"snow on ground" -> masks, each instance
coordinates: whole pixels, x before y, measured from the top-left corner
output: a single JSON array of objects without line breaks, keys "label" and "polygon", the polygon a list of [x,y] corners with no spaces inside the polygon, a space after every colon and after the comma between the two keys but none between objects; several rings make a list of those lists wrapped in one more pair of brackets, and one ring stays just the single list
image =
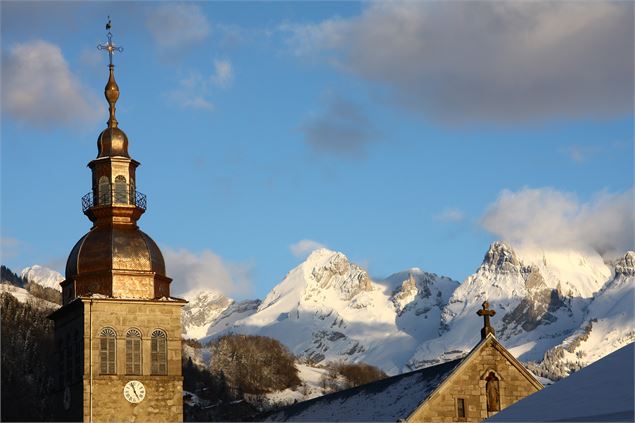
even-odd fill
[{"label": "snow on ground", "polygon": [[393,421],[407,418],[414,409],[455,369],[459,361],[442,364],[438,367],[425,369],[397,376],[329,395],[276,411],[266,417],[264,421],[305,421],[309,422],[328,421],[351,421],[367,422],[374,421]]},{"label": "snow on ground", "polygon": [[634,365],[635,343],[632,343],[562,380],[522,400],[502,411],[487,421],[496,422],[588,421],[598,422],[611,421],[634,421],[635,417],[634,396]]},{"label": "snow on ground", "polygon": [[54,309],[59,307],[59,305],[36,297],[23,288],[17,287],[13,285],[2,283],[4,284],[0,284],[0,292],[6,292],[16,298],[19,302],[24,303],[29,303],[34,304],[40,307],[44,307]]},{"label": "snow on ground", "polygon": [[201,401],[199,397],[195,394],[191,392],[184,390],[183,391],[183,401],[186,405],[193,406],[199,406],[201,405]]},{"label": "snow on ground", "polygon": [[285,405],[303,401],[324,395],[320,382],[323,375],[327,373],[327,369],[314,367],[296,362],[296,367],[299,371],[298,375],[303,384],[292,389],[287,389],[267,394],[266,397],[270,404]]}]

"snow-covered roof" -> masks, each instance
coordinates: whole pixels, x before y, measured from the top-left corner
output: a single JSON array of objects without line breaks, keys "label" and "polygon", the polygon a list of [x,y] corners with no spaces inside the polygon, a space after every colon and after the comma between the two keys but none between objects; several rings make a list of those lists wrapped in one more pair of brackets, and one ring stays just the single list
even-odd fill
[{"label": "snow-covered roof", "polygon": [[377,422],[386,421],[395,421],[407,418],[452,372],[464,359],[459,359],[434,366],[395,376],[346,390],[327,395],[293,405],[271,413],[264,417],[266,421],[369,421]]},{"label": "snow-covered roof", "polygon": [[612,421],[635,421],[634,398],[635,343],[631,343],[583,369],[560,381],[514,404],[486,421],[491,422],[535,422],[558,421],[591,421],[595,422]]}]

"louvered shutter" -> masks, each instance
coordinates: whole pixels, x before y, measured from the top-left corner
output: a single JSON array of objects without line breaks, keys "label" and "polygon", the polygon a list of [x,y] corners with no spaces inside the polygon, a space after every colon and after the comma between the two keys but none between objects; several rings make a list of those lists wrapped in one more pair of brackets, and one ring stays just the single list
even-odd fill
[{"label": "louvered shutter", "polygon": [[116,374],[115,359],[116,354],[115,349],[115,338],[109,338],[108,341],[108,349],[107,347],[108,353],[107,364],[108,368],[106,373],[111,374]]}]

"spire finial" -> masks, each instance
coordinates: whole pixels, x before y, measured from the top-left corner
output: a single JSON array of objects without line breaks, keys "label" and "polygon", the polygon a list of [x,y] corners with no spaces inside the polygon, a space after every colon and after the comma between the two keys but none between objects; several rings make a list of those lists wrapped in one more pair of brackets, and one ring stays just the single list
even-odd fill
[{"label": "spire finial", "polygon": [[110,16],[108,16],[108,21],[106,25],[107,35],[108,40],[107,43],[98,45],[97,48],[100,50],[106,50],[109,55],[109,79],[105,88],[105,96],[109,104],[109,109],[110,115],[107,123],[109,127],[117,127],[118,122],[115,117],[115,104],[119,96],[119,89],[114,76],[113,54],[116,52],[123,52],[123,48],[115,45],[112,41],[112,34],[110,31],[112,26]]},{"label": "spire finial", "polygon": [[482,339],[486,339],[488,332],[495,336],[494,328],[490,324],[490,317],[495,315],[497,311],[489,309],[489,304],[486,300],[482,305],[482,309],[478,310],[476,313],[484,318],[484,326],[481,330],[481,335]]}]

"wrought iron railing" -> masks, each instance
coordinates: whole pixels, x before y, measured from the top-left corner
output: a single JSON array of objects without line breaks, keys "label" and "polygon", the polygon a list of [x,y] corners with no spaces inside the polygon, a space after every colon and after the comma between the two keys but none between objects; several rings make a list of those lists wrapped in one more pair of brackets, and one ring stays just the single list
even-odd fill
[{"label": "wrought iron railing", "polygon": [[115,205],[133,205],[146,211],[147,205],[147,199],[146,195],[135,190],[134,188],[126,186],[118,186],[114,183],[112,186],[100,187],[99,192],[91,191],[82,197],[82,211],[84,212],[93,207],[97,207]]}]

